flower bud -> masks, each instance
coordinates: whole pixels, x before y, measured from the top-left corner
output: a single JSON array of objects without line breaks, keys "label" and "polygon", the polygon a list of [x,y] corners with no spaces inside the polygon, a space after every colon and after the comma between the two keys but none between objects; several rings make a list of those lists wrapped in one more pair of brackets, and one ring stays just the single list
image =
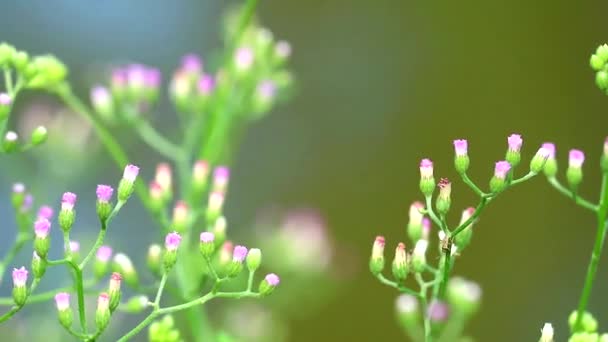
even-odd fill
[{"label": "flower bud", "polygon": [[96,324],[98,331],[103,331],[108,325],[110,320],[111,314],[110,305],[110,301],[109,297],[107,293],[101,293],[98,298],[96,314],[95,319],[96,317]]},{"label": "flower bud", "polygon": [[97,198],[96,207],[97,214],[100,220],[104,222],[109,218],[113,208],[112,207],[111,200],[113,193],[113,188],[108,185],[98,185],[96,191]]},{"label": "flower bud", "polygon": [[33,146],[37,146],[45,142],[47,138],[48,134],[47,129],[43,126],[39,126],[33,130],[31,136],[30,141]]},{"label": "flower bud", "polygon": [[100,246],[96,253],[96,257],[94,263],[94,273],[96,279],[100,279],[107,275],[109,262],[112,256],[112,248],[108,246]]},{"label": "flower bud", "polygon": [[427,309],[427,314],[431,322],[436,324],[439,323],[444,323],[449,319],[450,310],[447,304],[443,302],[438,300],[433,300],[429,305]]},{"label": "flower bud", "polygon": [[260,267],[262,259],[262,254],[260,249],[256,248],[253,248],[249,250],[249,251],[246,258],[246,264],[248,269],[250,273],[254,272]]},{"label": "flower bud", "polygon": [[384,254],[385,240],[383,236],[377,236],[373,244],[372,248],[372,252],[369,264],[370,270],[373,275],[377,275],[381,273],[384,268],[385,264]]},{"label": "flower bud", "polygon": [[419,201],[413,203],[410,207],[409,212],[409,220],[407,226],[407,232],[410,239],[414,243],[422,237],[422,223],[424,216],[421,212],[424,208],[424,205]]},{"label": "flower bud", "polygon": [[542,329],[541,330],[541,336],[539,342],[554,342],[554,331],[553,327],[551,323],[545,323]]},{"label": "flower bud", "polygon": [[37,213],[37,219],[44,218],[50,221],[52,219],[54,211],[53,210],[50,206],[44,205],[40,207]]},{"label": "flower bud", "polygon": [[219,166],[214,169],[213,175],[213,179],[212,188],[214,192],[226,193],[230,175],[230,169],[225,166]]},{"label": "flower bud", "polygon": [[200,235],[200,251],[204,258],[208,259],[212,256],[215,249],[215,242],[214,244],[215,237],[213,233],[211,232],[202,232]]},{"label": "flower bud", "polygon": [[223,193],[219,192],[213,192],[209,195],[209,199],[206,213],[207,223],[213,223],[221,215],[225,197]]},{"label": "flower bud", "polygon": [[90,94],[91,102],[94,109],[103,119],[110,122],[114,120],[114,101],[112,95],[109,90],[105,87],[98,85],[93,87]]},{"label": "flower bud", "polygon": [[227,222],[225,216],[221,216],[216,219],[212,229],[212,233],[214,234],[215,246],[219,246],[220,245],[224,242],[226,238]]},{"label": "flower bud", "polygon": [[23,183],[15,183],[12,188],[12,192],[11,201],[14,209],[17,210],[21,209],[24,203],[26,195],[26,189]]},{"label": "flower bud", "polygon": [[193,166],[192,179],[192,185],[194,188],[195,192],[199,193],[203,192],[207,184],[207,180],[209,175],[209,165],[206,161],[202,160],[197,160]]},{"label": "flower bud", "polygon": [[139,283],[138,277],[135,269],[130,258],[126,255],[122,253],[118,253],[114,256],[113,263],[113,271],[120,273],[123,277],[124,281],[132,288],[137,288]]},{"label": "flower bud", "polygon": [[455,277],[449,280],[447,291],[447,299],[453,311],[462,313],[465,317],[469,317],[476,313],[479,308],[482,292],[480,286],[476,283],[464,279],[459,277]]},{"label": "flower bud", "polygon": [[133,192],[134,190],[134,183],[136,179],[139,172],[139,167],[130,164],[125,167],[123,174],[123,177],[119,183],[118,190],[118,200],[122,202],[126,202]]},{"label": "flower bud", "polygon": [[13,283],[13,299],[16,306],[20,307],[24,305],[26,301],[27,297],[27,289],[26,285],[28,276],[28,271],[24,268],[26,267],[22,267],[18,269],[14,268],[12,273]]},{"label": "flower bud", "polygon": [[161,261],[163,258],[163,252],[162,247],[158,244],[153,244],[149,246],[147,257],[147,263],[148,267],[152,273],[158,276],[162,275],[161,268]]},{"label": "flower bud", "polygon": [[241,47],[236,50],[234,58],[234,64],[237,71],[238,72],[242,73],[246,72],[250,70],[254,62],[254,54],[251,48],[247,47]]},{"label": "flower bud", "polygon": [[395,256],[392,265],[392,272],[394,277],[398,282],[402,282],[406,279],[409,272],[409,262],[408,257],[404,243],[399,243],[396,249]]},{"label": "flower bud", "polygon": [[494,175],[490,181],[490,188],[491,192],[496,193],[500,192],[504,190],[506,186],[506,179],[507,175],[511,169],[511,165],[506,161],[500,161],[496,163]]},{"label": "flower bud", "polygon": [[550,155],[550,151],[548,150],[543,146],[540,147],[542,148],[540,148],[532,159],[530,163],[530,171],[536,174],[540,173],[544,168],[545,164],[548,159]]},{"label": "flower bud", "polygon": [[125,312],[134,314],[142,312],[148,305],[149,301],[148,297],[144,295],[138,295],[130,298],[122,308]]},{"label": "flower bud", "polygon": [[460,174],[466,173],[469,167],[470,161],[468,154],[468,144],[467,140],[462,139],[458,139],[453,142],[455,150],[455,158],[454,163],[456,171]]},{"label": "flower bud", "polygon": [[200,77],[197,83],[197,94],[198,94],[201,107],[207,103],[207,100],[212,93],[215,88],[216,82],[213,76],[208,74],[204,74],[200,76]]},{"label": "flower bud", "polygon": [[267,275],[266,276],[262,281],[259,286],[259,292],[261,296],[266,296],[272,293],[277,286],[278,286],[280,282],[280,279],[276,274],[272,273]]},{"label": "flower bud", "polygon": [[70,306],[70,294],[62,292],[55,295],[55,300],[56,306],[58,313],[58,318],[61,325],[67,329],[70,329],[73,322],[73,314],[72,310]]},{"label": "flower bud", "polygon": [[225,241],[222,246],[219,253],[218,262],[219,268],[221,273],[227,273],[229,267],[228,266],[230,265],[233,253],[233,243],[230,241]]},{"label": "flower bud", "polygon": [[114,272],[111,276],[108,292],[109,298],[109,306],[111,313],[117,308],[120,303],[121,295],[121,287],[122,277],[120,273]]},{"label": "flower bud", "polygon": [[592,69],[596,71],[599,71],[603,69],[605,64],[605,61],[601,59],[598,55],[594,54],[590,57],[590,59],[589,63]]},{"label": "flower bud", "polygon": [[174,230],[181,233],[185,232],[188,224],[188,207],[185,201],[178,201],[175,206],[173,210],[173,216],[172,223]]},{"label": "flower bud", "polygon": [[5,66],[13,59],[13,55],[16,53],[16,49],[13,46],[3,42],[4,43],[0,43],[0,66]]},{"label": "flower bud", "polygon": [[167,163],[161,163],[157,165],[155,177],[155,182],[161,187],[164,200],[170,200],[172,196],[172,171],[171,166]]},{"label": "flower bud", "polygon": [[166,202],[164,196],[162,187],[155,181],[151,181],[149,185],[149,194],[151,205],[154,211],[158,212],[159,211],[163,208]]},{"label": "flower bud", "polygon": [[34,251],[33,253],[32,262],[32,269],[34,276],[35,279],[39,279],[43,277],[46,271],[47,263],[46,259],[41,259],[39,255]]},{"label": "flower bud", "polygon": [[604,70],[603,70],[596,72],[596,79],[595,77],[596,84],[600,90],[606,91],[608,88],[608,72]]},{"label": "flower bud", "polygon": [[[580,328],[585,332],[590,333],[596,332],[598,327],[598,323],[596,319],[588,312],[584,312],[582,316]],[[568,323],[571,331],[577,331],[578,327],[575,326],[578,317],[578,313],[575,309],[570,315],[568,319]]]},{"label": "flower bud", "polygon": [[179,111],[185,112],[189,111],[190,105],[191,95],[193,92],[193,81],[189,74],[182,70],[178,70],[174,73],[169,89],[170,95]]},{"label": "flower bud", "polygon": [[446,215],[450,209],[451,203],[451,185],[450,181],[446,178],[442,178],[438,184],[440,190],[439,195],[437,198],[436,205],[437,212],[441,215]]},{"label": "flower bud", "polygon": [[18,145],[18,134],[13,131],[8,131],[4,137],[3,146],[5,152],[9,153],[13,152],[17,149]]},{"label": "flower bud", "polygon": [[523,140],[519,134],[513,134],[508,137],[508,148],[505,159],[512,167],[518,166],[521,160],[521,155],[520,151],[523,143]]},{"label": "flower bud", "polygon": [[[454,242],[458,249],[462,250],[470,244],[473,234],[473,223],[471,223],[454,237]],[[469,207],[463,211],[459,225],[463,224],[475,213],[475,208]]]},{"label": "flower bud", "polygon": [[[422,221],[422,233],[420,238],[428,241],[429,239],[432,226],[431,221],[428,217],[424,217]],[[415,242],[418,240],[414,241]]]},{"label": "flower bud", "polygon": [[414,248],[412,255],[412,259],[411,264],[412,262],[413,271],[418,273],[424,271],[426,264],[426,251],[428,247],[428,240],[418,240]]},{"label": "flower bud", "polygon": [[433,176],[433,164],[431,160],[427,159],[423,159],[420,164],[420,189],[424,196],[427,197],[432,196],[435,186],[435,180]]},{"label": "flower bud", "polygon": [[407,294],[402,294],[396,298],[396,310],[399,321],[406,331],[414,331],[419,328],[420,316],[420,312],[419,307],[418,300],[415,296]]},{"label": "flower bud", "polygon": [[585,158],[583,151],[572,149],[569,154],[569,166],[566,174],[568,183],[570,187],[575,192],[582,181],[583,175],[582,168]]},{"label": "flower bud", "polygon": [[80,256],[79,254],[80,250],[80,246],[79,242],[75,241],[69,241],[69,246],[68,244],[69,251],[73,261],[79,260]]},{"label": "flower bud", "polygon": [[0,121],[3,121],[7,119],[10,113],[12,102],[12,100],[10,96],[6,93],[0,93]]},{"label": "flower bud", "polygon": [[274,57],[275,61],[277,64],[281,64],[290,57],[292,51],[291,46],[288,41],[279,41],[275,44],[274,53]]},{"label": "flower bud", "polygon": [[607,61],[608,63],[608,44],[603,44],[599,46],[598,47],[595,54],[603,61],[606,63]]},{"label": "flower bud", "polygon": [[165,252],[163,256],[163,262],[166,273],[173,267],[176,262],[177,256],[177,251],[181,242],[181,236],[176,232],[172,232],[167,235],[165,241]]},{"label": "flower bud", "polygon": [[548,151],[548,157],[544,165],[543,170],[545,174],[548,178],[554,178],[557,173],[558,167],[557,162],[555,157],[556,149],[554,144],[549,142],[542,144],[543,148]]},{"label": "flower bud", "polygon": [[63,194],[61,204],[61,209],[59,213],[58,220],[59,224],[61,228],[64,232],[68,232],[72,227],[75,220],[75,212],[74,207],[77,197],[75,193],[67,192]]},{"label": "flower bud", "polygon": [[259,82],[256,88],[253,99],[253,107],[255,112],[260,113],[264,113],[269,111],[274,103],[277,96],[277,85],[275,81],[268,79],[266,79]]},{"label": "flower bud", "polygon": [[34,224],[35,235],[34,242],[34,250],[42,259],[46,259],[46,257],[50,248],[50,240],[48,235],[50,230],[51,224],[47,219],[42,218],[37,220]]},{"label": "flower bud", "polygon": [[231,263],[228,267],[227,276],[230,277],[235,277],[242,272],[243,268],[243,263],[246,257],[248,252],[247,248],[243,246],[238,245],[234,247],[232,259]]}]

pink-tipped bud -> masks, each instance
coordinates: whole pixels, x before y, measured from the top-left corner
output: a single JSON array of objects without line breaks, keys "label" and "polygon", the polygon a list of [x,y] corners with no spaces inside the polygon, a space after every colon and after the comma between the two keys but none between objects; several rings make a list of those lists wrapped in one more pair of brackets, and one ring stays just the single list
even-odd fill
[{"label": "pink-tipped bud", "polygon": [[425,197],[431,196],[434,190],[435,186],[435,181],[433,175],[433,162],[429,159],[423,159],[420,164],[420,182],[419,186],[421,191]]},{"label": "pink-tipped bud", "polygon": [[202,232],[200,235],[200,250],[203,256],[207,259],[211,257],[215,249],[215,237],[213,233],[209,232]]},{"label": "pink-tipped bud", "polygon": [[409,211],[409,220],[407,226],[407,232],[409,237],[412,241],[416,241],[421,238],[422,230],[421,232],[422,226],[422,221],[424,216],[421,211],[424,210],[424,205],[420,202],[416,201],[410,206]]},{"label": "pink-tipped bud", "polygon": [[61,312],[62,311],[68,310],[70,307],[70,294],[65,292],[60,292],[55,295],[55,301],[57,310]]},{"label": "pink-tipped bud", "polygon": [[176,232],[172,232],[167,235],[165,241],[165,246],[168,252],[169,251],[176,251],[178,248],[181,242],[181,235]]},{"label": "pink-tipped bud", "polygon": [[97,310],[100,311],[100,310],[104,311],[105,310],[109,310],[109,297],[107,293],[101,293],[98,298],[97,306]]},{"label": "pink-tipped bud", "polygon": [[100,262],[105,263],[109,262],[112,256],[112,248],[109,246],[100,246],[96,253],[96,259]]},{"label": "pink-tipped bud", "polygon": [[420,174],[421,178],[432,178],[433,176],[433,164],[431,160],[429,159],[423,159],[420,164]]},{"label": "pink-tipped bud", "polygon": [[507,175],[511,168],[511,165],[506,161],[500,161],[496,163],[495,168],[494,176],[499,179],[505,179]]},{"label": "pink-tipped bud", "polygon": [[256,96],[258,100],[262,103],[269,103],[273,101],[276,95],[277,91],[277,87],[276,83],[272,80],[267,79],[261,81],[256,88]]},{"label": "pink-tipped bud", "polygon": [[123,174],[123,177],[119,183],[118,189],[117,191],[117,195],[119,202],[126,202],[133,192],[134,190],[134,183],[138,175],[139,171],[139,167],[134,165],[130,164],[125,167]]},{"label": "pink-tipped bud", "polygon": [[183,201],[178,201],[175,206],[173,210],[173,223],[174,229],[178,232],[184,232],[187,228],[189,209],[187,204]]},{"label": "pink-tipped bud", "polygon": [[184,55],[181,60],[181,69],[184,71],[188,73],[192,73],[196,74],[200,73],[203,69],[203,64],[201,58],[197,55],[192,53],[190,54]]},{"label": "pink-tipped bud", "polygon": [[385,238],[382,236],[377,236],[373,244],[369,267],[371,272],[375,275],[381,273],[384,267],[385,262],[384,258]]},{"label": "pink-tipped bud", "polygon": [[113,194],[113,189],[111,186],[107,185],[101,185],[101,184],[97,186],[96,193],[98,201],[103,202],[108,202],[110,201]]},{"label": "pink-tipped bud", "polygon": [[280,280],[279,276],[273,273],[266,275],[264,279],[260,284],[259,288],[259,292],[261,296],[266,296],[272,293],[276,287],[280,284]]},{"label": "pink-tipped bud", "polygon": [[205,243],[212,243],[214,240],[214,234],[211,232],[202,232],[200,235],[200,242]]},{"label": "pink-tipped bud", "polygon": [[546,176],[550,178],[554,177],[557,173],[558,167],[557,162],[555,158],[556,154],[556,149],[555,144],[548,142],[541,145],[548,153],[548,157],[544,165],[543,170]]},{"label": "pink-tipped bud", "polygon": [[34,224],[34,228],[36,237],[40,239],[44,239],[47,238],[50,230],[51,224],[49,220],[45,218],[39,218]]},{"label": "pink-tipped bud", "polygon": [[238,245],[234,247],[232,260],[235,262],[241,263],[245,260],[248,251],[246,247]]},{"label": "pink-tipped bud", "polygon": [[121,294],[121,290],[122,276],[120,273],[114,272],[111,276],[108,290],[109,300],[109,307],[110,311],[114,311],[118,306],[120,302]]},{"label": "pink-tipped bud", "polygon": [[279,276],[273,273],[266,275],[265,279],[268,284],[272,286],[278,286],[280,282],[280,280]]},{"label": "pink-tipped bud", "polygon": [[521,149],[523,142],[523,140],[519,134],[513,134],[508,137],[508,149],[511,151],[515,152],[519,152]]},{"label": "pink-tipped bud", "polygon": [[607,136],[604,142],[603,148],[603,152],[604,156],[608,156],[608,138]]},{"label": "pink-tipped bud", "polygon": [[392,265],[392,272],[396,280],[403,281],[406,279],[409,272],[408,256],[407,256],[405,244],[399,243],[395,251],[395,256]]},{"label": "pink-tipped bud", "polygon": [[110,92],[107,88],[103,86],[97,85],[92,88],[90,94],[91,102],[96,111],[100,114],[107,117],[111,115],[113,111],[113,101],[112,96]]},{"label": "pink-tipped bud", "polygon": [[551,159],[555,158],[556,148],[554,143],[547,142],[542,144],[542,148],[544,148],[548,153],[548,158]]},{"label": "pink-tipped bud", "polygon": [[45,206],[41,206],[38,211],[37,216],[39,219],[42,218],[49,220],[51,220],[54,212],[52,208],[50,206],[44,205]]},{"label": "pink-tipped bud", "polygon": [[70,241],[69,244],[69,248],[71,253],[78,253],[80,250],[80,246],[79,242],[75,241]]},{"label": "pink-tipped bud", "polygon": [[151,181],[149,185],[149,191],[151,199],[160,203],[162,202],[164,194],[163,189],[160,184],[155,181]]},{"label": "pink-tipped bud", "polygon": [[207,218],[210,222],[214,222],[221,213],[225,198],[223,192],[214,191],[209,195],[209,199],[207,209]]},{"label": "pink-tipped bud", "polygon": [[123,179],[130,182],[134,182],[136,179],[138,175],[139,171],[139,167],[138,167],[134,165],[130,164],[125,167],[123,174]]},{"label": "pink-tipped bud", "polygon": [[233,252],[233,243],[230,241],[225,241],[222,246],[219,256],[219,264],[221,265],[225,265],[231,260]]},{"label": "pink-tipped bud", "polygon": [[436,208],[439,214],[444,215],[449,211],[451,204],[451,182],[447,178],[443,178],[438,182],[439,192],[439,196],[437,197]]},{"label": "pink-tipped bud", "polygon": [[429,318],[432,322],[438,323],[442,323],[448,320],[449,314],[449,308],[447,304],[441,301],[435,300],[437,301],[432,301],[429,305],[427,314]]},{"label": "pink-tipped bud", "polygon": [[213,176],[213,189],[214,191],[225,192],[226,188],[227,187],[230,175],[230,170],[228,167],[224,166],[219,166],[214,169]]},{"label": "pink-tipped bud", "polygon": [[[424,217],[422,221],[422,229],[421,238],[428,241],[431,232],[432,226],[430,218]],[[417,241],[419,239],[417,239],[413,241]]]},{"label": "pink-tipped bud", "polygon": [[211,95],[215,87],[215,80],[212,75],[205,74],[200,77],[200,78],[197,84],[197,88],[199,95],[201,95],[204,97]]},{"label": "pink-tipped bud", "polygon": [[463,139],[458,139],[453,141],[456,156],[466,156],[468,153],[468,144],[467,140]]},{"label": "pink-tipped bud", "polygon": [[19,268],[14,268],[12,272],[13,283],[14,287],[18,288],[22,288],[26,286],[28,275],[28,271],[24,268],[26,267],[23,267]]},{"label": "pink-tipped bud", "polygon": [[203,160],[199,160],[194,163],[193,169],[193,185],[197,187],[200,191],[206,184],[209,173],[209,165],[207,161]]},{"label": "pink-tipped bud", "polygon": [[77,199],[77,195],[73,193],[69,192],[67,192],[63,194],[61,202],[61,209],[64,210],[73,210],[75,203]]},{"label": "pink-tipped bud", "polygon": [[574,168],[581,168],[585,160],[585,157],[584,152],[574,149],[569,151],[569,167]]},{"label": "pink-tipped bud", "polygon": [[241,71],[245,71],[250,69],[253,64],[254,60],[254,54],[251,48],[247,47],[241,47],[236,50],[235,55],[235,60],[234,60],[237,70]]},{"label": "pink-tipped bud", "polygon": [[0,93],[0,106],[9,106],[12,104],[12,100],[10,96],[6,93]]},{"label": "pink-tipped bud", "polygon": [[98,331],[103,331],[109,323],[111,314],[111,297],[106,293],[101,293],[98,298],[97,304],[96,317],[96,323]]},{"label": "pink-tipped bud", "polygon": [[155,178],[155,182],[162,188],[164,192],[171,192],[172,188],[172,171],[171,166],[167,163],[161,163],[157,165]]}]

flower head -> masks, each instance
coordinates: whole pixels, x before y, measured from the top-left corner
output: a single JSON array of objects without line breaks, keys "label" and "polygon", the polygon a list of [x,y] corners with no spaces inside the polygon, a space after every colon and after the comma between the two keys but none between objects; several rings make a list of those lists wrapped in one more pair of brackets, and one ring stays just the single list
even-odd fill
[{"label": "flower head", "polygon": [[75,203],[77,199],[77,195],[71,192],[67,192],[63,194],[61,202],[61,209],[64,210],[73,210]]},{"label": "flower head", "polygon": [[279,285],[280,281],[280,280],[279,276],[273,273],[269,273],[271,274],[266,275],[265,280],[270,286],[274,286],[275,287]]},{"label": "flower head", "polygon": [[468,144],[467,140],[463,139],[458,139],[453,141],[456,156],[464,156],[468,154]]},{"label": "flower head", "polygon": [[236,50],[235,55],[235,62],[237,69],[242,70],[246,70],[250,69],[254,61],[254,54],[251,48],[247,47],[241,47]]},{"label": "flower head", "polygon": [[193,167],[193,179],[195,183],[202,184],[205,182],[209,173],[209,165],[207,161],[203,160],[199,160],[197,161],[196,161]]},{"label": "flower head", "polygon": [[73,253],[75,253],[79,252],[80,248],[80,246],[79,242],[75,241],[70,241],[69,244],[70,251]]},{"label": "flower head", "polygon": [[138,167],[134,165],[130,164],[125,167],[123,174],[123,179],[130,182],[134,182],[139,172],[139,167]]},{"label": "flower head", "polygon": [[202,232],[200,235],[200,241],[203,243],[211,243],[214,241],[215,237],[213,233],[211,232]]},{"label": "flower head", "polygon": [[215,87],[215,80],[213,76],[208,74],[203,74],[200,78],[197,84],[197,88],[200,95],[210,95],[213,91]]},{"label": "flower head", "polygon": [[519,134],[513,134],[508,137],[508,149],[511,151],[515,152],[519,152],[522,146],[523,142],[523,140]]},{"label": "flower head", "polygon": [[447,304],[438,300],[434,300],[429,305],[427,314],[431,321],[436,322],[443,322],[447,320],[449,315],[449,308]]},{"label": "flower head", "polygon": [[109,290],[111,292],[116,291],[120,291],[121,284],[122,280],[122,276],[121,274],[117,272],[113,272],[110,279]]},{"label": "flower head", "polygon": [[203,68],[203,64],[201,58],[197,55],[192,53],[186,55],[182,57],[181,62],[181,68],[186,72],[193,73],[197,73],[201,72]]},{"label": "flower head", "polygon": [[429,241],[428,240],[430,235],[431,229],[432,228],[431,221],[428,217],[424,217],[422,220],[422,236],[421,234],[422,239]]},{"label": "flower head", "polygon": [[176,251],[178,248],[181,242],[181,236],[176,232],[172,232],[167,235],[165,241],[165,246],[168,251]]},{"label": "flower head", "polygon": [[164,191],[170,191],[172,186],[172,171],[171,166],[167,163],[159,163],[156,168],[155,182],[159,184]]},{"label": "flower head", "polygon": [[162,199],[164,194],[162,186],[157,182],[155,181],[151,181],[149,185],[149,187],[150,197],[154,200],[160,200]]},{"label": "flower head", "polygon": [[374,259],[379,258],[383,258],[384,252],[385,242],[385,238],[382,236],[377,236],[373,244],[372,249],[372,258]]},{"label": "flower head", "polygon": [[511,165],[506,161],[500,161],[496,163],[495,167],[495,171],[494,175],[496,178],[504,180],[506,177],[511,168]]},{"label": "flower head", "polygon": [[25,286],[27,281],[28,273],[24,266],[18,269],[16,268],[13,269],[12,274],[13,281],[14,287],[20,288]]},{"label": "flower head", "polygon": [[256,92],[261,101],[272,101],[274,98],[276,94],[277,88],[276,84],[273,80],[267,79],[266,80],[262,80],[257,86]]},{"label": "flower head", "polygon": [[548,158],[551,159],[555,158],[555,156],[556,148],[554,143],[547,142],[542,144],[542,148],[543,148],[546,150],[548,154]]},{"label": "flower head", "polygon": [[248,251],[246,247],[239,245],[238,245],[234,247],[233,254],[233,261],[241,263],[242,262],[243,262],[246,256]]},{"label": "flower head", "polygon": [[101,293],[98,298],[97,306],[97,310],[104,311],[109,310],[109,297],[107,293]]},{"label": "flower head", "polygon": [[109,246],[105,246],[106,245],[99,247],[99,248],[96,253],[96,259],[99,261],[103,262],[107,262],[111,259],[112,255],[112,248]]},{"label": "flower head", "polygon": [[100,85],[95,85],[91,90],[90,96],[92,104],[97,108],[102,108],[106,107],[110,104],[112,100],[112,96],[109,90],[105,87]]},{"label": "flower head", "polygon": [[96,193],[98,201],[103,202],[108,202],[110,201],[113,194],[113,189],[111,186],[107,185],[101,185],[101,184],[97,186]]},{"label": "flower head", "polygon": [[0,105],[4,106],[8,106],[11,105],[12,101],[11,97],[6,93],[0,93]]},{"label": "flower head", "polygon": [[50,221],[45,218],[39,218],[34,224],[34,228],[36,237],[39,238],[43,239],[47,237],[48,236],[51,225]]},{"label": "flower head", "polygon": [[230,170],[228,167],[224,166],[219,166],[214,169],[213,176],[213,180],[214,190],[219,191],[224,191],[228,183],[230,175]]},{"label": "flower head", "polygon": [[55,295],[55,300],[56,306],[58,311],[64,311],[70,308],[70,294],[65,292],[60,292]]},{"label": "flower head", "polygon": [[569,153],[569,166],[573,168],[581,168],[584,162],[585,158],[584,152],[580,151],[581,150],[571,149]]},{"label": "flower head", "polygon": [[50,206],[44,205],[39,208],[37,215],[38,218],[43,218],[49,220],[52,218],[54,210],[53,212],[53,210]]},{"label": "flower head", "polygon": [[24,193],[26,189],[24,184],[22,183],[14,183],[12,189],[13,193]]},{"label": "flower head", "polygon": [[420,164],[420,172],[421,178],[425,179],[428,178],[432,178],[433,176],[433,164],[431,160],[429,159],[423,159]]},{"label": "flower head", "polygon": [[446,178],[441,178],[438,184],[439,190],[440,188],[440,192],[439,196],[442,197],[449,198],[451,193],[451,182]]}]

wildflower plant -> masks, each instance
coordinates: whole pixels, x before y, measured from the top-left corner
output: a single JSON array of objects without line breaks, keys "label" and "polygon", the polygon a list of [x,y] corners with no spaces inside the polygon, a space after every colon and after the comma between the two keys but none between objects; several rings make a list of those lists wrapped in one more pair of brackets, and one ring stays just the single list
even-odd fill
[{"label": "wildflower plant", "polygon": [[[21,142],[17,134],[7,129],[14,101],[25,90],[45,91],[56,96],[69,108],[86,119],[123,174],[119,182],[113,185],[99,184],[96,189],[96,210],[100,226],[94,246],[88,248],[71,239],[70,234],[78,225],[76,212],[80,195],[69,192],[63,194],[56,216],[52,207],[43,204],[36,214],[33,210],[33,198],[22,183],[13,187],[12,201],[18,228],[16,242],[0,261],[0,276],[4,274],[17,254],[29,244],[34,246],[31,267],[13,268],[13,298],[0,298],[0,305],[9,307],[0,317],[0,323],[10,320],[26,305],[54,300],[59,322],[66,332],[78,340],[95,342],[112,323],[116,311],[136,314],[145,312],[145,318],[117,340],[126,342],[148,327],[150,341],[209,340],[228,339],[225,333],[212,329],[203,304],[218,298],[261,298],[271,294],[280,283],[279,275],[269,273],[256,282],[256,274],[262,262],[262,250],[232,244],[227,235],[227,221],[223,211],[229,184],[231,158],[239,138],[247,124],[264,116],[290,89],[291,77],[286,65],[291,51],[288,43],[275,40],[271,32],[260,26],[253,16],[258,1],[248,0],[245,5],[228,18],[225,32],[226,48],[218,65],[206,65],[198,55],[186,55],[170,80],[167,90],[180,122],[181,143],[174,143],[157,131],[150,122],[150,116],[162,96],[162,75],[158,69],[140,64],[131,64],[115,68],[106,82],[91,87],[90,107],[75,95],[67,79],[68,69],[60,60],[51,55],[31,56],[6,43],[0,43],[0,66],[4,74],[4,91],[0,95],[0,136],[4,137],[0,150],[5,153],[23,152],[44,142],[47,134],[45,127],[36,128],[27,142]],[[106,242],[106,235],[113,232],[114,219],[135,193],[160,227],[159,242],[149,247],[146,264],[155,281],[151,284],[142,284],[139,269],[127,254],[115,251]],[[113,135],[114,128],[120,126],[131,130],[166,160],[158,164],[154,178],[147,186],[121,143]],[[64,266],[71,272],[73,285],[39,294],[36,290],[49,268]],[[50,231],[57,226],[63,235],[61,258],[53,259],[54,249],[59,243],[51,241]],[[86,296],[96,298],[97,307],[93,319],[87,317]],[[184,313],[183,325],[175,325],[171,314]],[[124,287],[128,287],[137,294],[131,298],[123,297]]]}]

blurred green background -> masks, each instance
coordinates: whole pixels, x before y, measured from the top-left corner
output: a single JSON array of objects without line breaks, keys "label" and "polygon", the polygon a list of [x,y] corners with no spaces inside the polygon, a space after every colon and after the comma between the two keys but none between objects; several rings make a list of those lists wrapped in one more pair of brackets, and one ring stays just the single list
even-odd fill
[{"label": "blurred green background", "polygon": [[[468,138],[473,178],[483,185],[492,174],[493,163],[503,157],[508,133],[524,135],[524,155],[529,159],[544,140],[558,144],[558,158],[563,166],[569,147],[584,149],[588,156],[582,193],[595,199],[599,175],[598,163],[604,137],[608,134],[608,99],[595,87],[587,59],[599,43],[608,41],[605,19],[608,3],[597,1],[520,1],[500,2],[317,0],[296,1],[262,0],[259,7],[260,18],[277,36],[289,40],[295,49],[292,64],[298,83],[297,97],[249,130],[236,160],[227,213],[236,226],[246,228],[259,210],[273,204],[316,207],[326,217],[339,251],[338,264],[352,271],[343,277],[336,295],[326,299],[313,316],[292,321],[289,341],[372,341],[405,340],[394,321],[394,291],[379,284],[367,271],[367,260],[374,235],[385,234],[391,247],[404,238],[409,204],[418,198],[418,161],[424,156],[435,160],[436,175],[454,178],[451,141],[456,138]],[[555,192],[540,178],[510,191],[493,204],[476,227],[474,243],[456,263],[455,273],[480,282],[484,290],[484,304],[468,331],[480,341],[535,341],[545,320],[555,323],[559,341],[566,340],[566,317],[576,305],[595,234],[593,217]],[[84,97],[96,76],[94,66],[109,62],[132,60],[158,66],[167,73],[177,64],[179,56],[192,51],[207,55],[218,47],[219,19],[229,2],[152,0],[148,1],[61,2],[31,1],[5,3],[0,12],[0,38],[33,53],[51,52],[69,64],[72,80]],[[37,186],[53,200],[65,188],[92,192],[91,183],[117,179],[119,173],[102,152],[98,162],[86,167],[66,165],[65,179],[54,183],[42,182]],[[141,242],[151,224],[137,204],[120,220],[123,231],[111,241],[118,246],[144,248],[148,241]],[[608,256],[604,254],[590,308],[602,322],[599,328],[608,329],[608,298],[604,290],[608,285]],[[133,142],[129,147],[149,178],[158,159],[141,144]],[[453,184],[453,212],[475,203],[472,193],[459,182]],[[155,119],[170,133],[173,116],[168,114]],[[14,170],[3,175],[4,189],[16,180]],[[79,216],[95,222],[92,205]],[[15,156],[4,160],[3,169],[10,170]],[[2,206],[2,217],[10,216],[8,207]],[[44,165],[31,164],[39,173]]]}]

